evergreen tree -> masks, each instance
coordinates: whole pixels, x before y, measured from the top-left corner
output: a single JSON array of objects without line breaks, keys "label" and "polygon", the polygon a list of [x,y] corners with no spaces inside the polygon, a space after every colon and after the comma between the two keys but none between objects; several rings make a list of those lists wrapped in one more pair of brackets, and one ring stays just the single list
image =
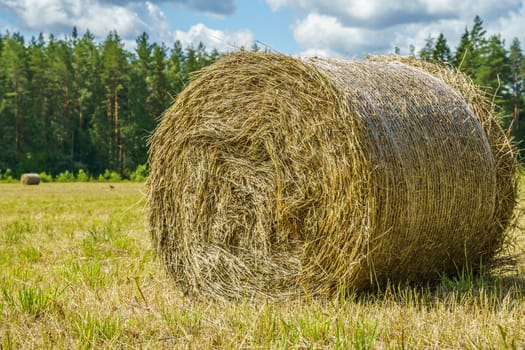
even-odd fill
[{"label": "evergreen tree", "polygon": [[520,126],[521,107],[523,92],[523,72],[522,68],[525,63],[523,56],[520,42],[518,38],[514,38],[511,45],[509,57],[510,73],[510,90],[512,95],[510,108],[512,111],[512,125],[514,130],[518,130]]},{"label": "evergreen tree", "polygon": [[168,62],[167,75],[168,81],[170,84],[170,91],[173,96],[179,93],[182,89],[185,83],[183,69],[185,58],[181,43],[177,40],[171,50],[170,55]]},{"label": "evergreen tree", "polygon": [[28,97],[30,101],[30,105],[26,111],[32,120],[31,135],[28,140],[30,151],[32,154],[33,166],[37,168],[43,168],[49,164],[53,164],[54,160],[50,158],[50,147],[42,147],[42,145],[48,145],[51,141],[48,131],[48,126],[50,122],[47,111],[48,109],[48,103],[46,93],[49,83],[47,71],[49,64],[45,51],[45,41],[42,33],[40,33],[38,39],[32,38],[31,42],[27,50],[28,58],[28,76],[29,80],[28,93]]},{"label": "evergreen tree", "polygon": [[50,107],[48,111],[50,117],[51,135],[52,137],[50,145],[54,153],[53,156],[56,160],[57,171],[64,171],[73,167],[74,149],[73,130],[75,122],[73,115],[73,103],[74,99],[73,84],[74,80],[73,65],[73,51],[70,42],[63,40],[55,40],[52,38],[48,44],[46,51],[48,58],[48,66],[46,71],[48,84],[46,91],[48,101],[50,101]]},{"label": "evergreen tree", "polygon": [[117,32],[112,30],[103,43],[101,55],[102,61],[102,68],[101,75],[104,91],[106,123],[102,123],[101,136],[107,138],[107,147],[106,151],[107,155],[107,161],[106,165],[111,169],[122,172],[124,151],[121,144],[120,131],[121,120],[125,100],[127,84],[129,80],[128,68],[128,55],[123,48],[123,44]]},{"label": "evergreen tree", "polygon": [[444,35],[443,33],[440,33],[437,38],[434,47],[432,51],[432,59],[435,63],[436,62],[446,63],[451,61],[451,52]]},{"label": "evergreen tree", "polygon": [[189,81],[190,75],[193,72],[199,69],[198,59],[196,51],[192,45],[191,45],[185,49],[185,57],[183,71],[183,79],[185,82]]},{"label": "evergreen tree", "polygon": [[409,57],[415,58],[416,57],[415,50],[415,46],[412,44],[410,44],[409,47]]},{"label": "evergreen tree", "polygon": [[132,63],[134,76],[130,87],[133,91],[134,98],[137,101],[130,107],[132,115],[131,121],[138,123],[137,127],[145,127],[144,120],[153,113],[153,108],[149,100],[152,90],[152,82],[151,82],[153,59],[152,55],[153,45],[149,43],[149,39],[148,34],[144,33],[136,39],[136,58]]},{"label": "evergreen tree", "polygon": [[486,42],[485,37],[486,31],[483,27],[483,22],[477,14],[474,19],[474,23],[471,30],[470,31],[470,37],[469,37],[471,45],[473,51],[475,51],[481,48],[485,43]]},{"label": "evergreen tree", "polygon": [[152,46],[149,42],[149,36],[144,32],[137,38],[136,43],[137,46],[136,49],[137,58],[136,63],[137,68],[140,72],[145,80],[146,80],[150,73]]},{"label": "evergreen tree", "polygon": [[468,75],[470,71],[472,64],[471,65],[472,59],[472,46],[470,40],[470,36],[469,32],[466,27],[465,30],[461,37],[459,44],[457,48],[454,56],[453,63],[458,69],[464,72]]},{"label": "evergreen tree", "polygon": [[493,35],[486,41],[484,41],[484,45],[478,49],[480,53],[478,59],[478,66],[473,81],[483,88],[488,90],[490,94],[494,95],[494,100],[498,106],[505,107],[505,101],[509,96],[508,85],[506,84],[511,78],[511,74],[507,51],[504,46],[504,42],[499,35]]},{"label": "evergreen tree", "polygon": [[3,83],[3,97],[0,105],[1,125],[2,142],[1,163],[17,165],[21,159],[24,143],[23,127],[26,123],[24,109],[26,103],[28,75],[26,50],[23,37],[18,33],[14,33],[3,38],[2,43],[2,49],[0,59],[0,65],[2,68],[0,79]]},{"label": "evergreen tree", "polygon": [[140,70],[136,66],[136,60],[130,72],[130,79],[127,96],[127,115],[121,127],[121,133],[125,151],[123,169],[123,176],[136,168],[137,165],[145,163],[147,158],[146,140],[153,127],[150,126],[148,121],[154,118],[146,111],[146,104],[148,93],[148,89],[146,81]]},{"label": "evergreen tree", "polygon": [[401,53],[401,49],[396,45],[394,48],[394,55],[400,55]]},{"label": "evergreen tree", "polygon": [[94,144],[91,135],[91,129],[96,120],[103,119],[104,115],[100,101],[103,101],[103,90],[101,82],[101,60],[99,51],[95,43],[93,34],[87,31],[75,44],[73,50],[73,54],[74,88],[75,92],[74,107],[76,123],[74,133],[74,148],[78,167],[91,172],[97,171],[97,163],[93,157],[100,145]]},{"label": "evergreen tree", "polygon": [[197,58],[197,66],[196,70],[200,69],[205,66],[209,64],[210,62],[206,49],[205,45],[201,42],[199,42],[196,52]]},{"label": "evergreen tree", "polygon": [[425,45],[419,52],[419,58],[423,60],[430,61],[434,60],[433,59],[432,55],[435,47],[435,42],[434,38],[429,35],[425,40]]},{"label": "evergreen tree", "polygon": [[220,58],[220,54],[216,48],[215,49],[214,47],[208,56],[208,60],[206,63],[206,65],[212,64],[214,62],[218,59]]},{"label": "evergreen tree", "polygon": [[455,66],[463,72],[471,77],[475,80],[478,72],[484,61],[483,52],[482,52],[487,43],[485,36],[486,32],[483,26],[483,22],[479,16],[475,16],[473,25],[470,31],[466,29],[462,36],[456,51],[453,62]]},{"label": "evergreen tree", "polygon": [[169,96],[167,92],[169,88],[166,74],[167,70],[166,65],[166,48],[163,46],[155,44],[153,48],[153,57],[151,77],[151,93],[149,97],[149,102],[152,107],[151,115],[155,117],[160,115],[165,110],[169,103]]},{"label": "evergreen tree", "polygon": [[150,122],[153,108],[150,99],[152,91],[152,79],[153,65],[152,56],[153,44],[149,44],[149,38],[147,34],[143,33],[136,39],[136,56],[131,64],[129,88],[127,96],[128,110],[126,117],[121,120],[123,122],[121,127],[122,143],[124,150],[122,172],[126,174],[135,169],[137,165],[142,164],[146,162],[146,140],[148,133],[153,130],[153,123]]}]

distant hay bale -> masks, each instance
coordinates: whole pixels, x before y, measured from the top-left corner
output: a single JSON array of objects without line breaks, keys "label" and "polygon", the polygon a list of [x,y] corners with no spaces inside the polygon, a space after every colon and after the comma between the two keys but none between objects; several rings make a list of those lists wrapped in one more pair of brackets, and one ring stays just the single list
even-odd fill
[{"label": "distant hay bale", "polygon": [[277,54],[238,52],[227,56],[202,71],[164,114],[150,141],[150,174],[147,183],[150,232],[158,253],[178,286],[189,294],[225,298],[264,296],[279,299],[304,295],[333,296],[344,291],[367,288],[391,282],[429,280],[445,273],[453,273],[468,263],[486,262],[500,250],[511,218],[516,196],[516,164],[512,148],[482,94],[464,77],[447,69],[415,61],[377,58],[362,61],[318,58],[298,59]]},{"label": "distant hay bale", "polygon": [[26,173],[21,176],[21,183],[25,185],[39,185],[40,181],[40,177],[39,174],[33,173]]}]

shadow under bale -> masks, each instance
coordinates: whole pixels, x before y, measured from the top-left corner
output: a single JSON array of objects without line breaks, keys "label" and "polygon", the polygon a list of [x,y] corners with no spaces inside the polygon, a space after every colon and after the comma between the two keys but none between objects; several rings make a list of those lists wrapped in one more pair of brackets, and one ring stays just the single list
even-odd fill
[{"label": "shadow under bale", "polygon": [[425,280],[456,271],[468,262],[487,261],[500,251],[515,203],[516,193],[516,164],[511,146],[482,94],[466,78],[447,69],[414,61],[377,58],[362,61],[318,58],[298,59],[278,54],[241,52],[226,56],[202,71],[164,114],[150,141],[150,175],[147,182],[150,233],[162,260],[178,286],[188,293],[222,299],[259,296],[281,299],[304,295],[329,297],[345,291],[380,286],[388,282]]}]

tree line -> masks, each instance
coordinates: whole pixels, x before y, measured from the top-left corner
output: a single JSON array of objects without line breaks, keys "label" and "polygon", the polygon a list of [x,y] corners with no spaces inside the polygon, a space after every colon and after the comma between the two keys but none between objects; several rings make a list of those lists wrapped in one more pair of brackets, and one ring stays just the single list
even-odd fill
[{"label": "tree line", "polygon": [[[99,44],[89,30],[80,37],[74,28],[70,36],[58,40],[52,35],[45,39],[42,34],[28,42],[19,32],[0,35],[0,151],[0,172],[9,169],[16,175],[30,171],[44,171],[56,175],[67,170],[75,173],[82,169],[95,176],[109,170],[126,177],[147,161],[147,137],[156,125],[157,119],[189,81],[191,73],[214,62],[220,55],[216,50],[208,51],[203,44],[183,48],[179,41],[170,47],[150,41],[145,32],[136,39],[136,48],[131,52],[125,49],[123,41],[114,30]],[[481,18],[476,16],[471,27],[466,28],[457,47],[452,51],[443,34],[427,38],[425,46],[417,52],[411,45],[410,55],[429,61],[447,64],[469,75],[473,81],[494,97],[503,127],[510,128],[517,142],[525,139],[525,126],[521,122],[523,114],[525,67],[520,41],[515,37],[508,49],[500,35],[487,36]]]},{"label": "tree line", "polygon": [[156,124],[157,117],[166,109],[188,81],[191,73],[211,63],[219,57],[217,50],[209,51],[201,44],[184,48],[177,42],[171,47],[151,42],[145,32],[137,38],[134,52],[127,51],[122,40],[114,30],[100,43],[96,43],[93,35],[88,31],[80,37],[74,29],[71,35],[60,40],[52,35],[46,40],[42,34],[26,43],[25,38],[19,33],[10,33],[0,36],[0,151],[0,174],[8,169],[15,175],[30,171],[45,171],[52,174],[58,174],[68,170],[75,173],[82,169],[93,175],[101,174],[109,169],[126,177],[147,161],[146,139]]}]

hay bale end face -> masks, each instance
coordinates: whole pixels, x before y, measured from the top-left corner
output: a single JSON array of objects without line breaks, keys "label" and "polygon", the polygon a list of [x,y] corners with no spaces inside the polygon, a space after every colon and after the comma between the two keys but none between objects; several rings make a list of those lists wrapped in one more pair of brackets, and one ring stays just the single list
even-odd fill
[{"label": "hay bale end face", "polygon": [[39,174],[33,173],[26,173],[21,176],[21,183],[25,185],[39,185],[40,181],[40,177]]},{"label": "hay bale end face", "polygon": [[511,217],[516,195],[515,161],[512,148],[480,92],[465,78],[446,69],[413,61],[375,58],[363,61],[315,58],[299,59],[277,54],[238,52],[227,56],[202,71],[164,114],[150,141],[151,172],[147,182],[150,232],[158,252],[177,285],[190,294],[226,298],[261,296],[279,299],[303,295],[332,296],[347,290],[361,289],[393,282],[433,279],[443,273],[453,273],[469,262],[487,261],[500,250]]}]

